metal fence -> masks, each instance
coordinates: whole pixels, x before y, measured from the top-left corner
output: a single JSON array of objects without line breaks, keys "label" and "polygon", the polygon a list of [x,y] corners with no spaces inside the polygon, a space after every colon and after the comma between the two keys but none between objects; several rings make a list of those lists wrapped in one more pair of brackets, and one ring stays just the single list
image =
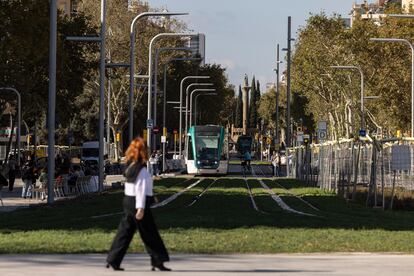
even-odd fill
[{"label": "metal fence", "polygon": [[366,195],[367,205],[380,206],[385,208],[387,192],[391,209],[396,191],[410,193],[414,191],[414,139],[404,139],[373,140],[369,139],[359,140],[344,140],[336,142],[329,142],[318,145],[312,145],[288,149],[288,167],[287,172],[289,177],[297,178],[316,185],[323,189],[342,194],[347,198],[353,199],[361,192]]}]

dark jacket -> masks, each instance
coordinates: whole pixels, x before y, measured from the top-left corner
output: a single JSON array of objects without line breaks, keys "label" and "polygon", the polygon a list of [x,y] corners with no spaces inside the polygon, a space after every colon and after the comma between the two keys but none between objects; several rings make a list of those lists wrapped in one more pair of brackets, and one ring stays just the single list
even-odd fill
[{"label": "dark jacket", "polygon": [[140,172],[143,167],[144,166],[140,164],[135,162],[132,162],[128,163],[126,168],[123,174],[127,181],[127,182],[132,183],[134,183],[136,180]]},{"label": "dark jacket", "polygon": [[29,162],[28,162],[23,166],[22,171],[22,180],[33,180],[34,174],[33,169],[34,171],[34,166]]}]

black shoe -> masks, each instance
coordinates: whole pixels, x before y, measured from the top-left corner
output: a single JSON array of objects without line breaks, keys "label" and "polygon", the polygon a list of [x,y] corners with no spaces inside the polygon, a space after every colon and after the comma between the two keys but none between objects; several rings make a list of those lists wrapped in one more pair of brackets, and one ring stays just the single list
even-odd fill
[{"label": "black shoe", "polygon": [[155,271],[157,269],[161,271],[171,271],[171,269],[164,266],[162,262],[161,264],[157,265],[153,265],[152,267],[152,271]]},{"label": "black shoe", "polygon": [[115,264],[107,263],[106,268],[110,268],[110,267],[115,271],[124,271],[124,268],[122,268],[119,266],[113,265]]}]

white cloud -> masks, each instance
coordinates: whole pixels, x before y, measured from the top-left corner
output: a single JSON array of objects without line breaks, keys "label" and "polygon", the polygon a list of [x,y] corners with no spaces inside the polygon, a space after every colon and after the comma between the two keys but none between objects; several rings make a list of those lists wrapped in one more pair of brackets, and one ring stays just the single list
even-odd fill
[{"label": "white cloud", "polygon": [[223,67],[228,69],[231,70],[235,69],[237,66],[237,65],[233,60],[229,59],[212,59],[210,62],[210,63],[221,64]]}]

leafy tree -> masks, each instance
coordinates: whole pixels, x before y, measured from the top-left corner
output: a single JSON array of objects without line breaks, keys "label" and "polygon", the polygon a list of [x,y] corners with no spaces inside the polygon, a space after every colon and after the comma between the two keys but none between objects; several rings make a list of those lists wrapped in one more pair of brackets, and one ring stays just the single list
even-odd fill
[{"label": "leafy tree", "polygon": [[248,126],[251,128],[256,128],[257,126],[257,111],[256,96],[257,98],[256,81],[254,76],[253,76],[250,94],[249,114],[248,116],[249,118],[248,123],[249,121]]},{"label": "leafy tree", "polygon": [[[130,42],[129,31],[130,25],[134,17],[139,13],[144,12],[149,10],[149,6],[139,1],[134,3],[134,9],[128,11],[128,1],[120,0],[112,0],[107,2],[107,31],[106,35],[107,43],[107,59],[113,62],[124,62],[129,63],[129,58]],[[112,140],[116,142],[116,133],[126,134],[129,121],[129,78],[125,76],[130,73],[128,69],[111,69],[107,71],[107,77],[111,77],[111,117],[110,124],[112,131]],[[135,64],[136,72],[143,75],[148,71],[148,54],[150,41],[156,34],[164,32],[177,32],[182,30],[186,27],[178,21],[175,20],[149,19],[139,21],[136,26],[136,39]],[[98,118],[98,98],[92,95],[98,95],[99,87],[98,83],[99,77],[98,70],[96,70],[93,79],[90,80],[85,87],[84,93],[77,99],[77,103],[84,108],[88,106],[93,107],[85,110],[81,117],[81,119],[86,129],[90,129],[87,139],[94,139],[97,127],[96,123]],[[142,134],[142,130],[145,126],[146,119],[147,89],[138,84],[146,84],[146,80],[141,78],[136,86],[136,90],[134,96],[134,133]],[[79,10],[87,14],[98,28],[100,17],[99,1],[83,1],[79,6]],[[180,45],[182,42],[174,40],[162,40],[163,47]],[[161,55],[160,60],[160,65],[171,57],[171,53],[166,55]],[[98,55],[93,55],[94,60],[99,60]],[[109,82],[106,86],[106,95],[108,92]],[[122,147],[117,150],[117,152],[122,151]]]},{"label": "leafy tree", "polygon": [[[34,1],[30,0],[0,1],[0,86],[12,86],[20,91],[22,98],[23,119],[32,127],[35,121],[39,121],[46,117],[48,97],[49,31],[49,1],[45,0]],[[96,34],[95,30],[83,14],[70,18],[59,16],[58,20],[57,67],[57,115],[59,119],[58,128],[63,127],[69,123],[70,114],[74,113],[74,100],[82,91],[83,85],[89,78],[91,69],[94,64],[87,58],[86,53],[92,53],[98,49],[95,45],[82,43],[71,44],[65,40],[66,36],[71,35]],[[46,123],[44,120],[37,125],[44,127]],[[47,128],[43,127],[40,136],[45,133]],[[59,136],[58,141],[65,138]]]},{"label": "leafy tree", "polygon": [[[351,65],[360,66],[365,76],[365,95],[377,95],[381,98],[365,102],[364,108],[367,127],[372,132],[384,130],[388,134],[395,133],[396,128],[407,132],[410,128],[410,112],[401,112],[411,109],[410,51],[408,45],[396,43],[385,43],[369,42],[370,37],[385,37],[404,38],[412,41],[414,37],[414,21],[408,20],[385,18],[378,25],[369,20],[356,20],[350,30],[345,28],[340,17],[336,15],[329,17],[324,14],[310,16],[305,27],[300,30],[293,58],[292,77],[293,90],[306,97],[307,101],[302,101],[304,114],[313,115],[315,121],[322,120],[329,121],[331,138],[349,137],[358,132],[361,122],[360,93],[360,77],[358,71],[334,70],[328,67],[335,65]],[[400,13],[399,7],[392,7],[386,12],[393,13]]]},{"label": "leafy tree", "polygon": [[258,111],[260,104],[261,94],[260,83],[258,79],[256,82],[256,93],[255,97],[256,113],[256,119],[259,124],[260,121],[260,125],[259,127],[261,128],[263,121],[259,113],[258,115]]},{"label": "leafy tree", "polygon": [[237,100],[236,112],[235,121],[235,127],[240,128],[244,127],[243,126],[243,108],[242,91],[241,86],[239,86],[239,90]]},{"label": "leafy tree", "polygon": [[[276,130],[276,88],[272,87],[264,93],[261,97],[259,104],[258,113],[260,117],[266,124],[263,126],[267,129],[272,130]],[[281,85],[279,91],[280,95],[279,96],[279,130],[282,134],[281,137],[283,137],[285,132],[286,122],[285,120],[286,116],[286,86]]]}]

